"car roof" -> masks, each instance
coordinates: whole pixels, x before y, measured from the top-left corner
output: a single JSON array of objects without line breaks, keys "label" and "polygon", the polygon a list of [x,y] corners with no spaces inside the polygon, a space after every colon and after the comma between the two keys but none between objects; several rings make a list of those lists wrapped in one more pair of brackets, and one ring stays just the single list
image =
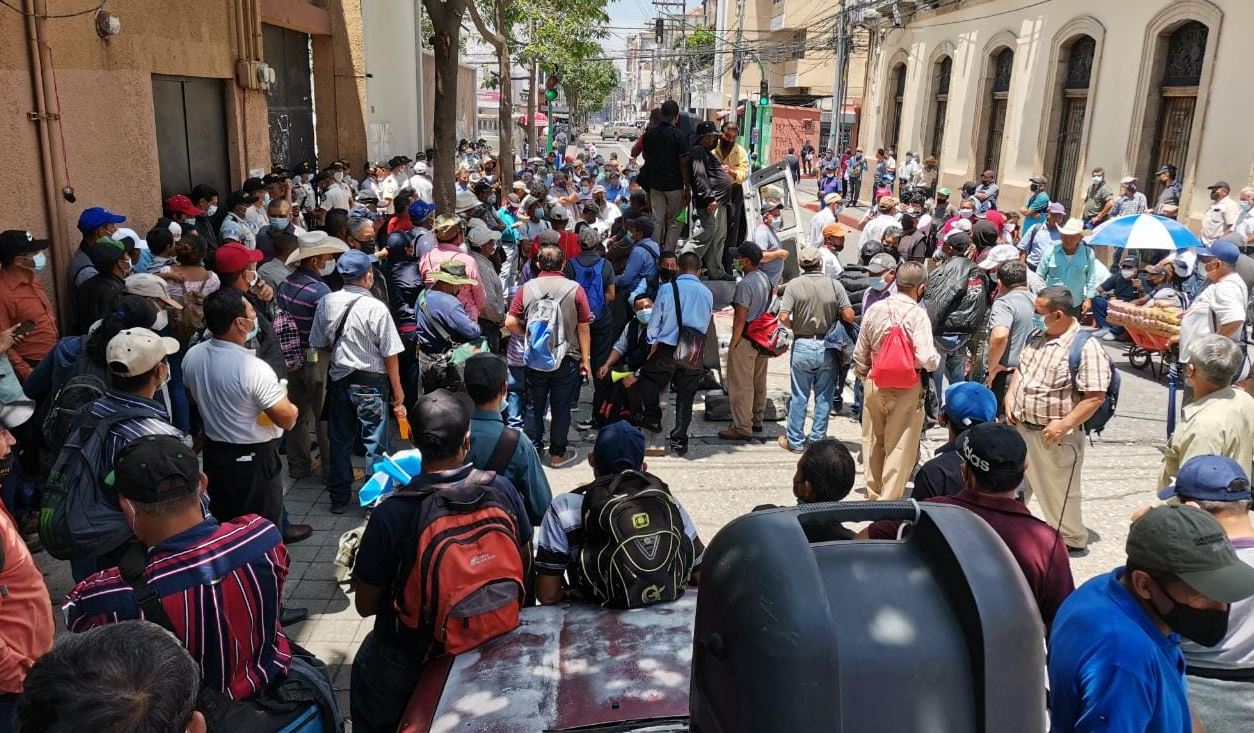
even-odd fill
[{"label": "car roof", "polygon": [[425,671],[403,720],[402,731],[491,731],[495,733],[530,733],[566,730],[619,722],[675,719],[687,716],[696,594],[690,591],[677,601],[633,610],[612,610],[581,603],[529,608],[522,611],[519,628],[471,652],[460,655],[447,664],[431,665]]}]

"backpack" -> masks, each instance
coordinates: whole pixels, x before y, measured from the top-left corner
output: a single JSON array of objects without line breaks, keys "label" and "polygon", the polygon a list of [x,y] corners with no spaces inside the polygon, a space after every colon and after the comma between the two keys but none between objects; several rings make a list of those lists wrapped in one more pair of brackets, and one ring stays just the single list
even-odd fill
[{"label": "backpack", "polygon": [[767,310],[747,324],[744,331],[744,336],[758,352],[769,357],[780,356],[788,351],[793,341],[793,332],[781,323],[776,315]]},{"label": "backpack", "polygon": [[57,456],[42,491],[39,518],[39,539],[53,558],[64,560],[74,555],[97,557],[116,549],[134,534],[120,509],[105,497],[101,479],[111,468],[103,464],[104,443],[109,433],[117,424],[126,420],[151,416],[149,412],[136,410],[123,410],[103,418],[96,418],[87,411],[69,435]]},{"label": "backpack", "polygon": [[651,299],[655,299],[658,292],[660,279],[660,248],[659,253],[655,253],[646,246],[641,243],[636,243],[633,247],[641,249],[653,260],[654,268],[654,275],[644,278],[645,284],[645,292]]},{"label": "backpack", "polygon": [[694,563],[695,548],[685,529],[679,506],[666,485],[655,476],[637,471],[624,471],[611,480],[596,482],[585,489],[581,514],[584,538],[578,559],[578,576],[591,596],[607,608],[636,608],[677,599],[683,595]]},{"label": "backpack", "polygon": [[187,344],[205,329],[204,312],[205,296],[202,289],[210,276],[206,275],[199,283],[199,289],[193,290],[189,287],[192,283],[185,283],[183,296],[181,300],[183,308],[172,312],[170,319],[170,329],[171,335],[183,344]]},{"label": "backpack", "polygon": [[54,396],[41,426],[41,431],[47,447],[52,451],[59,451],[66,442],[84,408],[105,395],[109,388],[106,376],[92,364],[89,357],[83,352],[72,369],[68,378]]},{"label": "backpack", "polygon": [[914,347],[911,339],[901,323],[892,323],[872,358],[869,377],[878,388],[910,388],[919,382],[919,375],[915,365]]},{"label": "backpack", "polygon": [[592,314],[597,318],[602,317],[604,308],[606,304],[603,275],[606,262],[603,258],[599,258],[593,266],[583,266],[575,259],[570,260],[574,280],[583,288],[586,294]]},{"label": "backpack", "polygon": [[568,336],[565,332],[565,321],[560,304],[579,287],[573,283],[558,299],[542,291],[537,280],[530,280],[525,287],[530,301],[526,308],[526,323],[523,358],[526,367],[545,372],[556,371],[565,359],[570,347]]},{"label": "backpack", "polygon": [[405,556],[414,558],[400,571],[394,605],[398,627],[433,642],[427,649],[427,659],[439,652],[455,655],[466,652],[517,627],[524,596],[523,564],[518,545],[518,522],[526,520],[516,516],[502,490],[492,485],[496,472],[473,469],[462,482],[400,490],[387,500],[392,501],[413,497],[422,500],[411,529],[413,552]]},{"label": "backpack", "polygon": [[[1117,404],[1121,382],[1120,374],[1109,357],[1103,350],[1103,356],[1110,372],[1110,381],[1105,397],[1095,413],[1085,421],[1083,427],[1085,435],[1101,434],[1107,424],[1114,415]],[[1079,390],[1076,380],[1082,359],[1083,348],[1092,335],[1092,331],[1082,329],[1077,332],[1068,355],[1068,363],[1073,389]]]}]

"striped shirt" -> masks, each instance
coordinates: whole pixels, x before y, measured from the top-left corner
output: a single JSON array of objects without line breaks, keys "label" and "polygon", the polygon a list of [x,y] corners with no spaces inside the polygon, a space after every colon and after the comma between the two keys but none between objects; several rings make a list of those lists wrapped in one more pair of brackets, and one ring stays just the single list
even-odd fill
[{"label": "striped shirt", "polygon": [[[289,565],[288,553],[275,526],[257,515],[245,515],[221,524],[212,518],[167,539],[149,550],[149,563],[143,574],[158,594],[178,638],[200,666],[203,679],[233,699],[248,699],[288,672],[292,653],[279,621],[280,601]],[[67,628],[74,633],[120,621],[144,618],[131,589],[115,567],[90,576],[71,589],[63,608]]]},{"label": "striped shirt", "polygon": [[1105,393],[1110,385],[1110,373],[1105,353],[1098,340],[1091,338],[1084,345],[1074,387],[1068,361],[1071,348],[1080,327],[1078,321],[1073,321],[1071,327],[1060,336],[1050,336],[1042,330],[1029,338],[1020,357],[1017,388],[1013,395],[1010,411],[1015,420],[1039,426],[1044,426],[1069,414],[1074,408],[1080,393],[1098,392]]},{"label": "striped shirt", "polygon": [[[358,286],[346,285],[343,290],[329,295],[319,302],[314,318],[314,324],[309,338],[311,346],[331,349],[329,375],[332,380],[339,380],[356,371],[384,374],[386,370],[385,359],[403,352],[404,347],[388,307],[382,302],[372,297],[369,291]],[[336,330],[350,305],[352,309],[344,320],[340,338],[336,342]]]},{"label": "striped shirt", "polygon": [[302,348],[309,348],[309,337],[318,303],[325,296],[331,292],[330,288],[319,278],[303,269],[298,269],[284,280],[278,289],[277,298],[279,307],[293,317],[297,324]]},{"label": "striped shirt", "polygon": [[152,416],[122,420],[114,425],[104,441],[104,460],[102,465],[106,467],[106,472],[111,471],[116,454],[129,443],[141,437],[152,435],[170,435],[181,439],[185,436],[182,431],[170,424],[168,414],[164,406],[156,401],[132,394],[112,390],[91,404],[90,413],[94,418],[104,418],[124,410],[150,411]]}]

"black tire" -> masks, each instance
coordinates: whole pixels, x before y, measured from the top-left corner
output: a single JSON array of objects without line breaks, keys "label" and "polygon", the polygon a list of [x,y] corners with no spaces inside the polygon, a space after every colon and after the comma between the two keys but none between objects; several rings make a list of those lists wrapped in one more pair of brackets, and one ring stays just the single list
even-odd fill
[{"label": "black tire", "polygon": [[1142,371],[1150,366],[1153,356],[1152,352],[1147,351],[1138,347],[1130,348],[1127,356],[1130,365],[1135,368]]}]

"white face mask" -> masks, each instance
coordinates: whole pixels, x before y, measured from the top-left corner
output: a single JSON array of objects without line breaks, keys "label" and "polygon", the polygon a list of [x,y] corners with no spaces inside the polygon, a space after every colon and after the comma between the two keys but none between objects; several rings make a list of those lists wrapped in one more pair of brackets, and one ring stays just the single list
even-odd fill
[{"label": "white face mask", "polygon": [[169,322],[168,317],[168,312],[164,309],[159,311],[152,326],[152,331],[159,332],[167,327]]},{"label": "white face mask", "polygon": [[205,216],[211,217],[215,215],[218,210],[218,205],[209,205],[205,211]]},{"label": "white face mask", "polygon": [[1104,178],[1101,176],[1093,176],[1091,180],[1092,185],[1097,186],[1102,185]]},{"label": "white face mask", "polygon": [[42,252],[37,252],[32,257],[34,272],[40,272],[44,270],[47,264],[46,255]]},{"label": "white face mask", "polygon": [[330,260],[326,264],[319,268],[319,274],[324,277],[328,276],[334,272],[336,264],[334,260]]},{"label": "white face mask", "polygon": [[342,182],[344,179],[344,173],[338,171],[333,173],[332,177],[335,182]]}]

